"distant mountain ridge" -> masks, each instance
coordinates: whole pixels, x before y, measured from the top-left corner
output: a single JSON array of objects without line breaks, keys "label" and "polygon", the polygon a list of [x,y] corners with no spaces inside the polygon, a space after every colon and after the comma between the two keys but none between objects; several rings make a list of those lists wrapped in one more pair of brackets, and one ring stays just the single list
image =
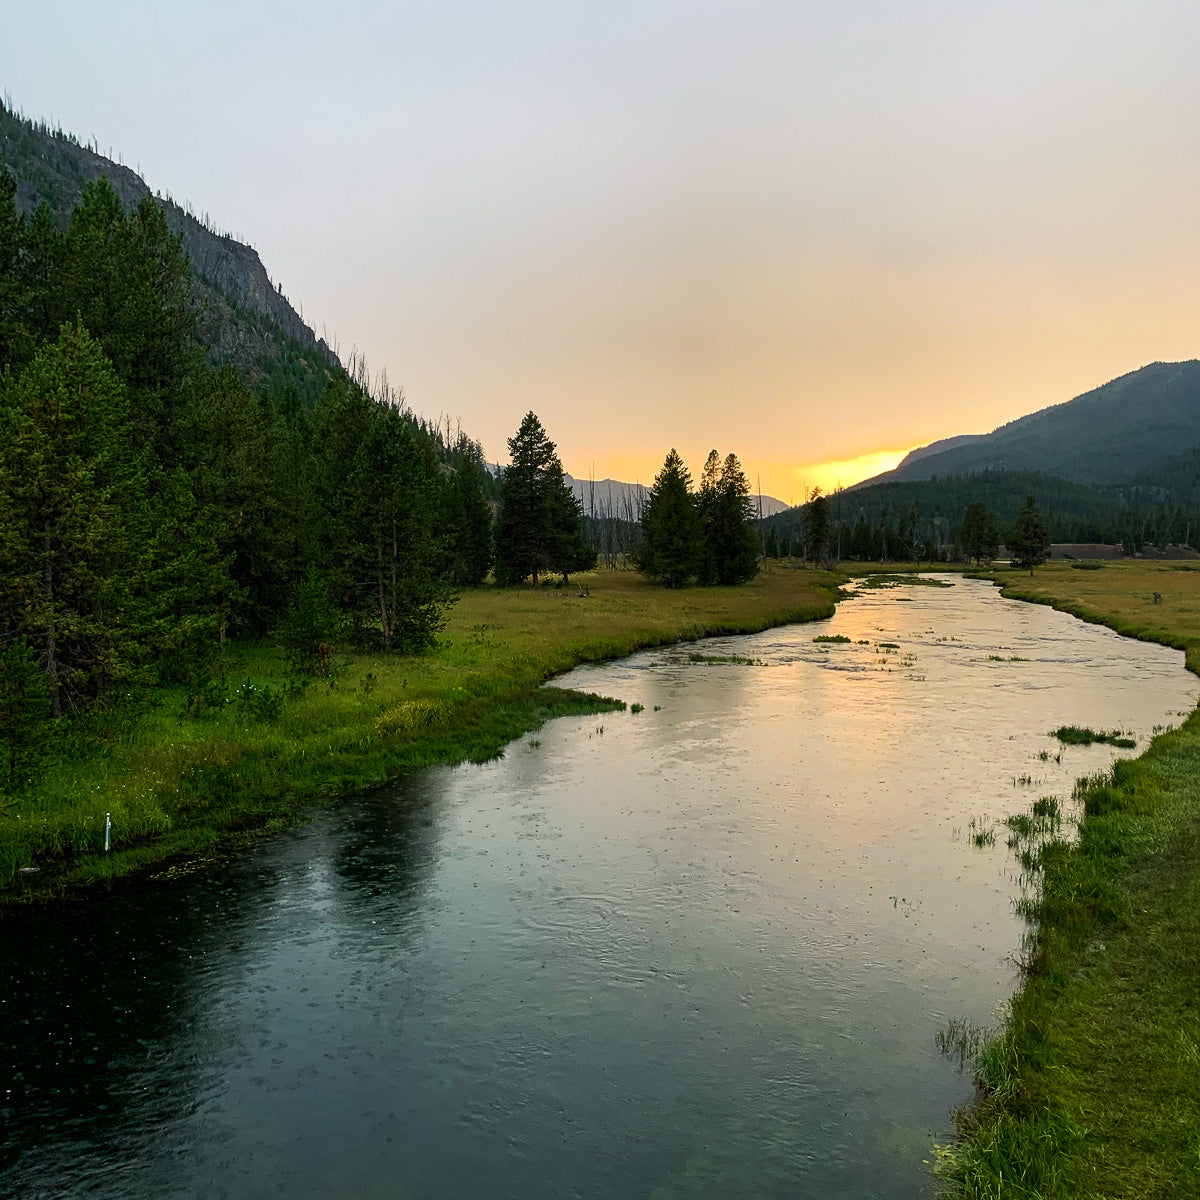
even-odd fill
[{"label": "distant mountain ridge", "polygon": [[[983,434],[965,434],[938,440],[924,447],[920,447],[909,452],[893,471],[885,474],[890,475],[905,468],[918,461],[931,455],[937,454],[982,440],[989,435]],[[875,478],[882,479],[883,475]]]},{"label": "distant mountain ridge", "polygon": [[856,491],[884,483],[925,480],[989,471],[1032,471],[1049,473],[1074,482],[1097,485],[1126,483],[1155,470],[1161,460],[1200,444],[1200,360],[1172,363],[1154,362],[1068,401],[1016,419],[985,435],[962,435],[938,441],[910,453],[895,469],[854,485]]},{"label": "distant mountain ridge", "polygon": [[29,214],[44,200],[64,227],[86,184],[104,175],[128,209],[150,194],[163,209],[170,230],[180,236],[193,270],[199,334],[215,363],[233,362],[251,385],[261,382],[269,367],[289,341],[303,358],[317,391],[340,364],[334,352],[313,331],[270,278],[256,250],[231,236],[217,231],[163,194],[155,194],[137,172],[104,156],[69,135],[26,118],[0,103],[0,164],[16,176],[18,210]]},{"label": "distant mountain ridge", "polygon": [[[582,503],[585,514],[590,515],[593,501],[598,515],[612,515],[637,521],[650,487],[639,483],[628,483],[607,478],[595,481],[577,478],[565,473],[563,477],[576,496]],[[787,510],[790,506],[772,496],[762,495],[761,499],[762,515],[766,517]],[[756,492],[751,498],[757,512],[760,498]]]},{"label": "distant mountain ridge", "polygon": [[[582,504],[585,515],[592,515],[593,504],[596,516],[613,516],[623,519],[638,521],[646,497],[651,489],[649,485],[625,482],[608,478],[593,480],[578,478],[564,472],[564,480]],[[765,495],[761,497],[762,513],[764,518],[789,510],[791,506],[772,496]],[[488,462],[484,465],[493,476],[498,476],[503,469],[502,464]],[[760,496],[756,493],[751,496],[757,513]]]}]

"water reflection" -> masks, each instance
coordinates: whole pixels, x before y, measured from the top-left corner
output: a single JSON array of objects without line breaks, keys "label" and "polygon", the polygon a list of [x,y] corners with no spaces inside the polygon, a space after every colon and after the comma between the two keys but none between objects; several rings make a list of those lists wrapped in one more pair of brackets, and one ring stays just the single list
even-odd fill
[{"label": "water reflection", "polygon": [[[7,979],[0,1059],[13,1083],[5,1102],[4,1187],[15,1195],[132,1197],[255,1196],[917,1196],[925,1193],[928,1143],[968,1086],[938,1054],[933,1037],[951,1015],[984,1022],[1012,984],[1014,876],[1002,845],[977,851],[963,833],[970,816],[998,818],[1109,759],[1108,748],[1071,749],[1060,764],[1036,759],[1048,729],[1064,722],[1148,730],[1196,698],[1179,653],[1128,642],[1045,609],[1006,603],[981,584],[868,595],[844,605],[830,622],[705,645],[704,653],[745,655],[765,665],[692,663],[690,645],[578,671],[566,682],[644,703],[645,712],[560,720],[487,766],[430,771],[357,798],[243,858],[169,885],[141,885],[71,908],[5,918],[0,967]],[[822,632],[851,638],[828,648],[811,640]]]}]

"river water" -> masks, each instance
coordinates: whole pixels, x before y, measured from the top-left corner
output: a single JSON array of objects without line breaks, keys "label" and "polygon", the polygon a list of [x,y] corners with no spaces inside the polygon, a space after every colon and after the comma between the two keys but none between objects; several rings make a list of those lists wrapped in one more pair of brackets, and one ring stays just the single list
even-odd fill
[{"label": "river water", "polygon": [[[971,1085],[934,1043],[951,1017],[986,1023],[1015,985],[1017,871],[1000,830],[994,846],[976,847],[970,835],[1112,761],[1108,747],[1058,749],[1046,732],[1064,722],[1149,733],[1195,705],[1198,688],[1178,652],[1126,640],[1048,609],[1003,600],[985,583],[957,580],[953,586],[865,590],[825,622],[642,653],[621,662],[581,668],[559,682],[644,704],[644,711],[558,720],[487,765],[429,770],[349,800],[239,858],[172,881],[148,882],[0,921],[0,1194],[17,1197],[452,1198],[918,1197],[931,1194],[927,1159]],[[750,658],[752,663],[693,662],[696,654]],[[839,633],[851,644],[814,643]]]}]

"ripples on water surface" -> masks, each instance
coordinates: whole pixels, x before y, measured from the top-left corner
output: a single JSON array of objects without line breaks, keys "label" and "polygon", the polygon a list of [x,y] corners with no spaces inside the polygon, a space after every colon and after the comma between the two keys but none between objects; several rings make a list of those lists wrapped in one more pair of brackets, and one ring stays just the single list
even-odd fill
[{"label": "ripples on water surface", "polygon": [[[861,594],[826,622],[644,653],[619,663],[581,668],[561,682],[643,703],[646,711],[558,721],[486,766],[431,770],[351,800],[240,858],[175,882],[137,886],[0,922],[1,1193],[33,1197],[654,1197],[916,1197],[930,1193],[925,1158],[970,1084],[934,1047],[949,1017],[986,1021],[1014,984],[1016,874],[1003,843],[979,849],[969,841],[969,819],[997,820],[1112,760],[1107,747],[1066,748],[1060,765],[1036,758],[1061,723],[1149,731],[1194,705],[1197,688],[1178,652],[1128,641],[1048,609],[1001,600],[988,585],[961,580],[952,588],[905,587]],[[752,657],[763,665],[691,663],[695,653]],[[813,636],[841,633],[853,644],[818,646]]]}]

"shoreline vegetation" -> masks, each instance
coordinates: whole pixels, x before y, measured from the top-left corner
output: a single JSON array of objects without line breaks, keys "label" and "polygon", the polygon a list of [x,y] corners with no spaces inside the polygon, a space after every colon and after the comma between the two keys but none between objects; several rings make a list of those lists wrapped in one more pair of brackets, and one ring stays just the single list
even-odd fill
[{"label": "shoreline vegetation", "polygon": [[[581,663],[624,657],[642,648],[831,617],[844,573],[770,566],[749,583],[734,587],[665,589],[630,571],[601,570],[574,577],[574,587],[475,588],[462,593],[435,648],[415,656],[349,653],[334,658],[329,676],[290,696],[285,659],[269,639],[230,645],[199,709],[184,688],[159,687],[148,706],[91,715],[33,789],[0,810],[0,905],[51,897],[138,872],[187,869],[296,820],[321,798],[382,784],[413,768],[484,761],[503,754],[506,745],[556,716],[626,709],[624,701],[541,685]],[[103,850],[107,814],[112,818],[111,851]]]},{"label": "shoreline vegetation", "polygon": [[[167,875],[207,862],[298,819],[336,794],[377,785],[422,766],[485,761],[554,716],[625,709],[623,701],[541,685],[580,663],[622,657],[639,649],[829,617],[849,578],[872,570],[868,563],[821,572],[769,564],[754,582],[737,587],[664,590],[633,572],[602,570],[580,577],[577,588],[472,589],[462,595],[436,648],[420,656],[357,655],[335,664],[331,679],[285,699],[282,657],[266,640],[230,647],[223,664],[224,682],[208,713],[183,716],[184,690],[162,689],[151,708],[97,717],[74,757],[53,765],[29,811],[0,811],[0,904],[52,898],[128,874]],[[969,1031],[978,1097],[957,1115],[958,1141],[937,1149],[936,1172],[951,1195],[976,1198],[1163,1198],[1200,1193],[1200,714],[1199,709],[1153,739],[1146,752],[1076,786],[1082,810],[1078,840],[1013,840],[1029,884],[1020,909],[1030,923],[1021,961],[1023,980],[997,1032]],[[1033,578],[1003,569],[965,574],[994,582],[1008,598],[1047,605],[1128,636],[1184,650],[1188,669],[1200,675],[1200,566],[1172,562],[1107,564],[1104,571],[1081,572],[1067,562],[1042,565]],[[915,569],[890,564],[883,582],[898,583]],[[113,851],[103,853],[104,818],[113,814]],[[1030,818],[1030,829],[1044,833],[1058,824]],[[38,875],[16,874],[36,861]]]},{"label": "shoreline vegetation", "polygon": [[[978,1098],[957,1115],[958,1142],[937,1150],[937,1171],[951,1195],[972,1200],[1019,1198],[1090,1200],[1157,1200],[1200,1195],[1200,791],[1200,709],[1195,709],[1176,728],[1157,733],[1141,757],[1118,759],[1110,771],[1077,781],[1074,798],[1082,807],[1077,840],[1033,839],[1019,852],[1028,887],[1019,909],[1030,923],[1021,959],[1022,981],[999,1030],[979,1039],[972,1052]],[[1004,597],[1043,604],[1128,636],[1184,650],[1188,669],[1200,675],[1200,570],[1192,562],[1106,563],[1104,571],[1074,571],[1075,562],[1041,566],[1033,579],[998,570],[981,576],[1001,586]]]}]

